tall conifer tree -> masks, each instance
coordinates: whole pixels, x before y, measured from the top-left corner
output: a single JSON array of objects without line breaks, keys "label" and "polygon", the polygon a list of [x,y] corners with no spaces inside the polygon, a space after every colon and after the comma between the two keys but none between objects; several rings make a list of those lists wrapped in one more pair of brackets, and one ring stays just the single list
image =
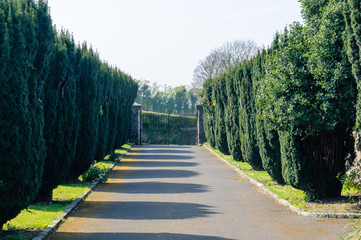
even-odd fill
[{"label": "tall conifer tree", "polygon": [[0,227],[9,219],[14,217],[34,199],[40,186],[43,170],[45,152],[43,134],[42,90],[43,82],[47,75],[47,61],[51,46],[51,34],[48,40],[51,29],[51,22],[46,3],[40,0],[37,4],[33,1],[18,0],[10,1],[0,0],[0,7],[0,90],[0,184]]},{"label": "tall conifer tree", "polygon": [[253,61],[247,60],[240,64],[237,72],[237,76],[238,80],[237,83],[239,95],[239,99],[240,107],[239,106],[240,136],[241,148],[244,161],[248,162],[255,170],[263,169],[258,146],[257,141],[256,124],[256,120],[255,91],[253,85],[254,80],[252,76],[252,71]]},{"label": "tall conifer tree", "polygon": [[77,118],[76,113],[77,109],[76,102],[76,81],[78,81],[79,74],[75,72],[77,63],[76,58],[76,47],[73,38],[69,33],[62,30],[59,34],[54,30],[54,49],[52,53],[50,64],[50,73],[45,83],[45,135],[47,150],[47,157],[45,163],[43,181],[36,201],[45,202],[52,202],[52,191],[60,184],[66,181],[70,167],[74,158],[75,148],[77,141]]},{"label": "tall conifer tree", "polygon": [[95,159],[96,150],[98,135],[100,107],[99,94],[99,76],[101,64],[97,54],[87,47],[86,42],[82,46],[82,51],[81,72],[79,82],[79,93],[80,95],[77,103],[79,108],[80,120],[79,132],[76,147],[76,153],[69,174],[69,180],[77,181],[79,175],[86,171],[91,164]]}]

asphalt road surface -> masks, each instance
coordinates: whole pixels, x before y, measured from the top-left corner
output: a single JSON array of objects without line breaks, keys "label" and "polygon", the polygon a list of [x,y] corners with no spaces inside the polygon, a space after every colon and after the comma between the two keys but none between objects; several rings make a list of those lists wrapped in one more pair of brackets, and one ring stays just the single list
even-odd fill
[{"label": "asphalt road surface", "polygon": [[262,193],[253,185],[243,179],[206,149],[199,146],[184,146],[146,145],[139,147],[134,147],[120,163],[111,172],[108,182],[100,185],[96,189],[60,227],[51,239],[58,240],[64,239],[89,240],[223,240],[287,240],[296,239],[305,240],[338,239],[348,221],[340,219],[324,219],[298,216],[276,203],[273,199]]}]

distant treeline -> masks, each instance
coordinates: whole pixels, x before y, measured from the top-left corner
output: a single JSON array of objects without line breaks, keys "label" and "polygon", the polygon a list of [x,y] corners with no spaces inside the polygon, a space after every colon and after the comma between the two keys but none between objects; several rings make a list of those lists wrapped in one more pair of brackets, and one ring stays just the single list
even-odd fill
[{"label": "distant treeline", "polygon": [[345,162],[353,163],[354,155],[354,139],[352,135],[353,130],[360,132],[361,101],[359,92],[361,75],[360,55],[361,37],[360,29],[361,23],[359,2],[348,0],[327,0],[321,1],[301,0],[304,23],[292,23],[281,33],[276,34],[272,45],[267,49],[260,51],[253,59],[243,61],[235,66],[229,71],[207,80],[204,85],[201,100],[205,113],[204,123],[208,142],[224,153],[231,153],[236,160],[248,162],[256,170],[265,169],[273,179],[280,183],[286,183],[305,191],[310,199],[339,196],[343,185],[340,180],[345,172]]},{"label": "distant treeline", "polygon": [[194,89],[190,89],[183,85],[173,88],[169,86],[160,87],[160,86],[156,84],[152,84],[148,81],[138,81],[139,88],[137,97],[135,101],[143,106],[142,109],[147,111],[151,111],[155,112],[172,114],[189,115],[195,115],[195,105],[198,99],[197,95]]},{"label": "distant treeline", "polygon": [[46,0],[0,0],[0,166],[0,229],[5,222],[14,217],[34,200],[48,202],[52,199],[52,190],[59,184],[68,181],[76,181],[79,175],[86,171],[95,159],[100,159],[125,143],[130,134],[131,108],[137,93],[138,84],[131,78],[115,68],[100,60],[98,54],[84,44],[80,45],[76,44],[71,34],[64,30],[58,31],[53,28]]}]

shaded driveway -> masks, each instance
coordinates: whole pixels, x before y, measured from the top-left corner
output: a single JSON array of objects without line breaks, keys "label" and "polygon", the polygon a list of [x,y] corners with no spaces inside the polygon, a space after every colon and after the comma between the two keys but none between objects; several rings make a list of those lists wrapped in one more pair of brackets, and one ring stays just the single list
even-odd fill
[{"label": "shaded driveway", "polygon": [[128,154],[114,169],[111,173],[108,182],[100,185],[96,189],[79,207],[56,232],[52,239],[65,239],[110,240],[114,239],[131,240],[228,240],[253,239],[257,240],[324,239],[338,239],[338,234],[341,233],[347,221],[338,219],[322,219],[298,216],[290,212],[265,195],[259,192],[257,188],[240,177],[221,161],[204,148],[197,146],[176,146],[146,145],[139,147],[133,148]]}]

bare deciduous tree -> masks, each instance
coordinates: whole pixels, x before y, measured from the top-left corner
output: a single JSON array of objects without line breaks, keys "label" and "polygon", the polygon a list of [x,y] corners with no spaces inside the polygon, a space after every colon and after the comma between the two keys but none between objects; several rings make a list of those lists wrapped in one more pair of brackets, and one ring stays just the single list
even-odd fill
[{"label": "bare deciduous tree", "polygon": [[228,42],[224,43],[222,47],[217,48],[211,51],[211,53],[204,59],[198,62],[197,66],[194,70],[192,82],[192,87],[199,90],[203,88],[203,82],[209,78],[213,78],[222,73],[226,71],[235,65],[246,59],[249,59],[257,53],[258,47],[255,41],[251,40],[234,40],[236,41]]}]

